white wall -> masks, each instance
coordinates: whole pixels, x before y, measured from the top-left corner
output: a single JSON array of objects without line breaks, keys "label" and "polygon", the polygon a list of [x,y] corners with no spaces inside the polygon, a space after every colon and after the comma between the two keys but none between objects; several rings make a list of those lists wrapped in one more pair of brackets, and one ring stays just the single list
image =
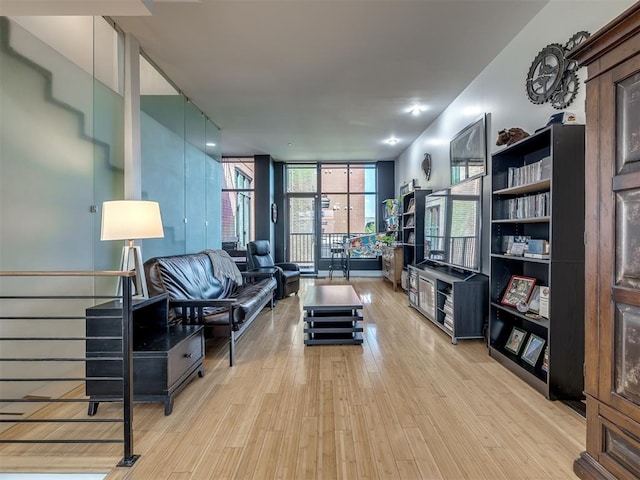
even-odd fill
[{"label": "white wall", "polygon": [[[534,58],[540,50],[550,43],[565,44],[574,33],[583,30],[594,33],[633,4],[635,0],[583,0],[563,1],[559,0],[550,2],[514,39],[458,97],[432,125],[401,154],[396,164],[396,191],[403,182],[416,177],[422,188],[436,189],[449,185],[449,142],[454,135],[484,112],[491,113],[488,125],[488,144],[489,154],[501,148],[495,145],[498,131],[504,128],[520,127],[531,133],[546,124],[551,114],[559,112],[548,104],[534,105],[528,99],[525,89],[525,78]],[[577,114],[578,122],[585,123],[585,89],[582,81],[577,97],[566,110]],[[427,183],[420,167],[425,152],[432,154],[432,169],[431,180]],[[585,79],[585,68],[578,70],[581,80]],[[485,189],[489,188],[486,180]]]}]

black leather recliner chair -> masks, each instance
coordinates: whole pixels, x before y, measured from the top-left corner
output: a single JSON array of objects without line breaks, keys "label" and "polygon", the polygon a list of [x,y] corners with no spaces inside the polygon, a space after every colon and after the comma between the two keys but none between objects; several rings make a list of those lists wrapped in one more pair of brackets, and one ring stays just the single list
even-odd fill
[{"label": "black leather recliner chair", "polygon": [[300,281],[300,272],[298,264],[286,262],[275,263],[270,253],[270,244],[268,240],[258,240],[247,243],[247,272],[258,271],[265,269],[277,269],[276,276],[277,283],[276,298],[281,299],[299,291]]}]

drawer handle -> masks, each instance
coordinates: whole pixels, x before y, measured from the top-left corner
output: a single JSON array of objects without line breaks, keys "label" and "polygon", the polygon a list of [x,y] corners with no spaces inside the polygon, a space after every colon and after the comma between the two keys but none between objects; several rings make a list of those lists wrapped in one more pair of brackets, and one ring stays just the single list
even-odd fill
[{"label": "drawer handle", "polygon": [[192,358],[192,353],[185,353],[184,356],[186,358]]}]

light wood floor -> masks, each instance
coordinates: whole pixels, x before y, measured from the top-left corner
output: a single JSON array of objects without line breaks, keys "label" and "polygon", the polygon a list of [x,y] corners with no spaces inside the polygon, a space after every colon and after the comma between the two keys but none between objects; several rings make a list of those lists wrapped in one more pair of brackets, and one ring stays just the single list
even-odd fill
[{"label": "light wood floor", "polygon": [[[300,297],[290,297],[277,303],[274,316],[266,309],[238,343],[236,367],[228,367],[227,346],[219,342],[208,344],[204,378],[196,378],[176,398],[172,415],[164,417],[162,404],[137,404],[134,409],[134,452],[142,456],[132,468],[113,468],[122,456],[122,445],[0,445],[0,471],[109,471],[108,480],[194,480],[234,478],[271,479],[391,478],[396,479],[573,479],[572,462],[584,448],[585,421],[560,402],[550,402],[490,358],[482,341],[462,341],[453,346],[447,336],[407,305],[407,296],[380,279],[354,279],[350,281],[365,303],[365,343],[361,346],[303,346]],[[118,435],[102,424],[62,426],[51,437],[94,438],[99,435],[110,438]],[[85,408],[75,404],[57,404],[38,413],[44,418],[57,414],[84,417]],[[10,428],[2,437],[44,435],[52,425]],[[101,404],[97,417],[118,417],[118,404]],[[300,293],[314,283],[305,279]],[[315,280],[317,284],[343,281]]]}]

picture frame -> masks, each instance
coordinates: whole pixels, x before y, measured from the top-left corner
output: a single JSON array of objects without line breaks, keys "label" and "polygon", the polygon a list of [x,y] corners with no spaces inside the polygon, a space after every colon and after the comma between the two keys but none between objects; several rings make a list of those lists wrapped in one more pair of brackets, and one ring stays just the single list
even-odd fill
[{"label": "picture frame", "polygon": [[513,327],[513,328],[506,343],[504,348],[508,351],[518,355],[526,337],[527,333],[526,331],[517,327]]},{"label": "picture frame", "polygon": [[487,122],[487,113],[481,115],[478,119],[468,125],[455,135],[450,143],[450,159],[451,185],[455,184],[473,177],[486,174],[487,152],[486,130]]},{"label": "picture frame", "polygon": [[527,302],[532,292],[537,280],[533,277],[529,277],[516,275],[512,275],[503,296],[501,303],[508,306],[515,307],[522,302]]},{"label": "picture frame", "polygon": [[531,296],[528,302],[528,311],[538,314],[540,309],[540,285],[535,285],[532,292]]},{"label": "picture frame", "polygon": [[531,334],[523,351],[521,358],[526,362],[532,366],[535,367],[540,356],[545,346],[546,342],[544,339],[534,334]]}]

